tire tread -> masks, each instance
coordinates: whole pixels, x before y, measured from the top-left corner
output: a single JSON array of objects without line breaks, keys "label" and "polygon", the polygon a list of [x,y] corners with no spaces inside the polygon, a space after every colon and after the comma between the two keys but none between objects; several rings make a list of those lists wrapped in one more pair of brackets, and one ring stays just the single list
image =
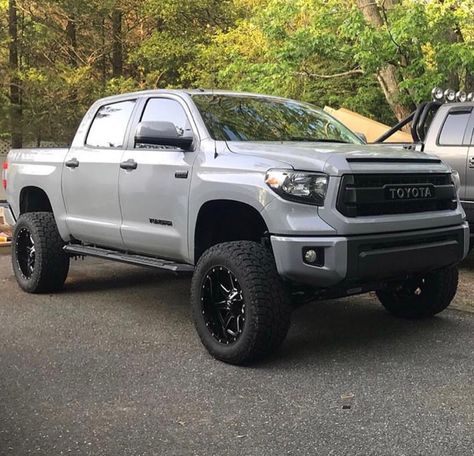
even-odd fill
[{"label": "tire tread", "polygon": [[240,347],[239,351],[234,353],[224,352],[216,348],[214,344],[208,344],[205,336],[197,329],[202,342],[213,356],[226,362],[234,364],[244,364],[264,357],[276,349],[284,340],[289,328],[291,310],[287,303],[285,290],[277,271],[271,251],[262,245],[252,241],[236,241],[216,245],[208,249],[199,260],[193,279],[191,298],[193,309],[194,318],[200,318],[200,280],[206,266],[213,258],[220,257],[231,258],[233,263],[240,273],[251,301],[249,304],[254,308],[253,317],[251,321],[246,320],[246,324],[252,325],[251,336],[245,340],[245,345]]},{"label": "tire tread", "polygon": [[429,286],[420,296],[416,296],[402,300],[397,294],[390,290],[381,290],[377,292],[377,296],[382,304],[389,312],[398,317],[405,318],[425,318],[430,317],[439,313],[446,309],[450,304],[456,293],[458,285],[458,271],[457,267],[453,266],[429,274],[426,279]]},{"label": "tire tread", "polygon": [[13,242],[15,242],[16,234],[25,224],[29,230],[33,232],[39,245],[36,246],[36,252],[35,267],[38,267],[38,274],[34,274],[31,280],[26,281],[21,277],[16,264],[16,256],[12,254],[12,259],[14,271],[20,285],[25,291],[32,293],[46,293],[60,290],[63,286],[69,270],[69,258],[63,249],[64,243],[58,231],[54,216],[51,212],[32,212],[21,215],[16,225],[15,229]]}]

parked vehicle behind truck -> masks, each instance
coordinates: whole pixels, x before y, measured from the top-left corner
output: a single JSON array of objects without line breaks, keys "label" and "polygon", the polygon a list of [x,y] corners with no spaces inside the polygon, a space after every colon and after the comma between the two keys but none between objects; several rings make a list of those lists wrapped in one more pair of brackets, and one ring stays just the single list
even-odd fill
[{"label": "parked vehicle behind truck", "polygon": [[270,353],[282,343],[289,329],[292,299],[296,297],[321,298],[338,297],[375,290],[383,306],[395,316],[410,318],[428,317],[446,309],[456,293],[458,277],[456,265],[467,253],[469,230],[458,196],[458,180],[440,159],[423,153],[368,145],[332,117],[311,105],[281,98],[251,94],[194,90],[158,90],[127,94],[99,100],[87,112],[69,149],[27,149],[10,151],[4,175],[10,222],[15,225],[11,263],[18,283],[27,293],[52,292],[62,288],[67,276],[71,257],[87,255],[178,272],[192,272],[191,303],[195,326],[204,346],[216,358],[234,364],[246,363]]},{"label": "parked vehicle behind truck", "polygon": [[422,151],[438,156],[459,174],[460,184],[460,199],[467,216],[471,231],[471,247],[474,246],[473,240],[474,234],[474,101],[474,93],[467,94],[461,91],[456,92],[451,89],[444,90],[440,88],[434,88],[432,92],[433,100],[425,103],[421,103],[415,111],[376,141],[376,144],[381,144],[406,125],[409,125],[412,138],[412,143],[390,144],[395,147],[404,147],[411,150]]}]

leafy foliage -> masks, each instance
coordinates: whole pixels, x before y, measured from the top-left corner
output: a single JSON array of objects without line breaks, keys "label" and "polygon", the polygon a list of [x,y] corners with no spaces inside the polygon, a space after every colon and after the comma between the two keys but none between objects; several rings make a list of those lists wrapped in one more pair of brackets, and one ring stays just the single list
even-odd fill
[{"label": "leafy foliage", "polygon": [[397,102],[409,108],[428,98],[431,88],[436,84],[474,91],[474,0],[392,0],[379,3],[377,11],[381,19],[380,26],[368,23],[357,0],[189,0],[182,2],[165,0],[16,0],[19,35],[18,45],[19,59],[18,68],[9,67],[8,0],[0,1],[0,73],[3,83],[0,87],[0,138],[9,136],[9,82],[17,74],[21,87],[22,130],[25,142],[70,141],[79,120],[92,101],[98,97],[120,92],[157,87],[209,87],[269,93],[301,99],[321,106],[346,107],[387,123],[397,120],[376,75],[389,64],[395,66],[399,93]]}]

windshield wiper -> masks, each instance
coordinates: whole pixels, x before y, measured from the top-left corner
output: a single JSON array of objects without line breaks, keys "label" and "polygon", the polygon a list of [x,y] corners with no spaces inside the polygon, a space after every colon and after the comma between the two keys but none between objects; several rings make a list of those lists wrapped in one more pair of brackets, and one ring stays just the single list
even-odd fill
[{"label": "windshield wiper", "polygon": [[323,138],[313,139],[315,138],[299,137],[291,137],[288,139],[292,141],[313,142],[317,142],[338,143],[342,143],[349,144],[349,142],[347,141],[335,139]]}]

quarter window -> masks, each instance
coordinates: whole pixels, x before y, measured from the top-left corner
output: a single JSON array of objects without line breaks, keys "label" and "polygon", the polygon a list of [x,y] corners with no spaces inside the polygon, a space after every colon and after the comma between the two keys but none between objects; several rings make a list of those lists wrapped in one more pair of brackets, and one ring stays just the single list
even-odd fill
[{"label": "quarter window", "polygon": [[462,145],[465,131],[471,114],[470,112],[461,111],[459,112],[450,112],[447,117],[442,128],[439,138],[439,145]]},{"label": "quarter window", "polygon": [[135,104],[135,100],[120,102],[102,106],[98,111],[93,121],[87,137],[86,144],[93,147],[115,148],[119,148],[123,146],[127,126],[129,121]]}]

